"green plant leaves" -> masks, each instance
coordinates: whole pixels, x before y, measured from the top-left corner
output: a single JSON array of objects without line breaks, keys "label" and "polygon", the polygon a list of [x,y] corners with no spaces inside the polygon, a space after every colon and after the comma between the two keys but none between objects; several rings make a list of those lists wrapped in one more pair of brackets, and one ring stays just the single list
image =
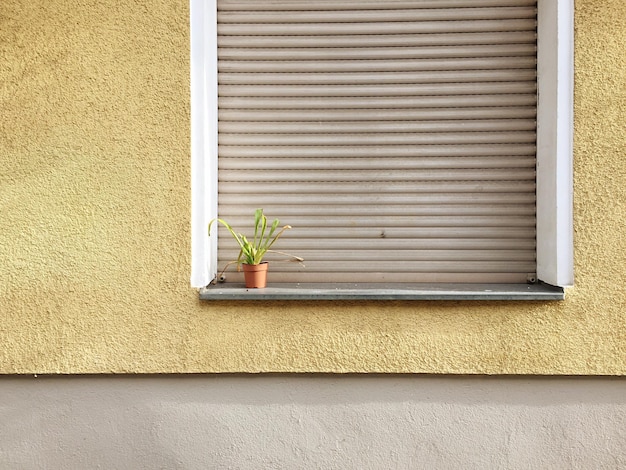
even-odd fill
[{"label": "green plant leaves", "polygon": [[[225,220],[218,218],[211,220],[208,226],[208,235],[211,236],[211,227],[216,221],[224,226],[231,234],[236,241],[240,248],[240,252],[237,261],[238,266],[242,263],[254,265],[261,263],[265,255],[285,231],[292,228],[290,225],[286,225],[274,236],[279,225],[279,219],[274,219],[268,233],[267,233],[267,218],[263,213],[263,209],[256,209],[254,216],[254,237],[252,241],[248,240],[245,235],[236,232]],[[303,259],[285,253],[279,252],[281,254],[292,257],[299,261]]]}]

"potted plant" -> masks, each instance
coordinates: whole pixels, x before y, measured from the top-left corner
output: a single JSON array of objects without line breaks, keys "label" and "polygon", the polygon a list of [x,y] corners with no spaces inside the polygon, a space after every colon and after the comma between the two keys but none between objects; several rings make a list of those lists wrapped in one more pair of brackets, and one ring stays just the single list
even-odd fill
[{"label": "potted plant", "polygon": [[254,217],[254,235],[251,241],[245,235],[236,232],[225,220],[218,218],[211,220],[208,227],[208,234],[211,235],[211,228],[214,222],[220,223],[229,231],[236,241],[240,248],[238,259],[227,264],[222,272],[223,273],[230,264],[237,263],[237,269],[243,268],[245,283],[246,288],[262,288],[266,287],[267,277],[268,263],[263,261],[264,256],[269,252],[278,253],[292,258],[297,261],[302,262],[302,258],[270,249],[285,231],[292,228],[290,225],[285,225],[277,232],[279,220],[275,218],[268,230],[268,219],[264,214],[262,209],[256,209]]}]

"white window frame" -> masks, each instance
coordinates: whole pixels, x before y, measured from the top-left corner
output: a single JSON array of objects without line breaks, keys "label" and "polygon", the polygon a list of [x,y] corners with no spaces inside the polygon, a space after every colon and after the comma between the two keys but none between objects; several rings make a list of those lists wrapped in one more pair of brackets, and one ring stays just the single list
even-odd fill
[{"label": "white window frame", "polygon": [[[574,281],[573,250],[573,21],[574,8],[573,0],[538,0],[538,98],[537,137],[537,276],[540,281],[559,287],[572,286]],[[216,0],[190,0],[191,86],[191,287],[206,287],[217,276],[217,239],[206,235],[209,220],[217,216],[217,152],[218,130],[217,103],[217,11]]]}]

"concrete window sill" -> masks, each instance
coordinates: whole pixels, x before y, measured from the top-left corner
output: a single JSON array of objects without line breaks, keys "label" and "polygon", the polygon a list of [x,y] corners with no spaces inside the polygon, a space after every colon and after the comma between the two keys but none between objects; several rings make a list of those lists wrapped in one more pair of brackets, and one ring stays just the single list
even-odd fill
[{"label": "concrete window sill", "polygon": [[564,288],[539,283],[535,284],[360,284],[354,283],[336,284],[271,284],[263,289],[247,289],[241,284],[218,284],[200,289],[200,300],[359,300],[525,300],[543,301],[564,300]]}]

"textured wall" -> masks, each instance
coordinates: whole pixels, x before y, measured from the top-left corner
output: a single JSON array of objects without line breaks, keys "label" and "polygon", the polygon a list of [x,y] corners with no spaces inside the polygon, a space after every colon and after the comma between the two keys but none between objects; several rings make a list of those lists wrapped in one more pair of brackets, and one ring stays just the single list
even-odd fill
[{"label": "textured wall", "polygon": [[225,371],[360,371],[515,374],[626,374],[626,242],[622,234],[626,210],[626,170],[624,128],[626,109],[626,3],[622,0],[576,0],[576,67],[575,188],[576,286],[567,292],[567,301],[554,303],[406,302],[233,302],[201,303],[189,285],[189,110],[188,6],[186,0],[75,0],[3,0],[0,4],[0,168],[0,345],[0,373],[172,372]]},{"label": "textured wall", "polygon": [[45,378],[13,377],[0,381],[0,457],[3,469],[247,469],[334,470],[419,469],[563,469],[626,469],[626,381],[622,378],[512,378],[343,375],[325,376],[292,375],[190,376],[49,377]]}]

